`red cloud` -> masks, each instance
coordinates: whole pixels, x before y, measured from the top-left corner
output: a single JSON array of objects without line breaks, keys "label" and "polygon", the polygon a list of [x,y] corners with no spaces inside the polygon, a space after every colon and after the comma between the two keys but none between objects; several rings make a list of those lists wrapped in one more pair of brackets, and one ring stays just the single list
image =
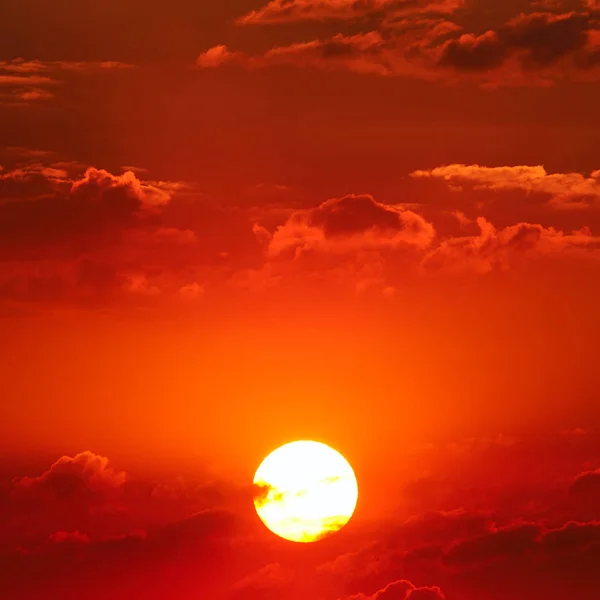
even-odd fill
[{"label": "red cloud", "polygon": [[369,596],[362,594],[355,595],[347,598],[347,600],[445,600],[445,596],[439,587],[418,587],[406,580],[401,580],[390,583],[382,589]]},{"label": "red cloud", "polygon": [[572,12],[567,14],[535,13],[516,17],[495,31],[490,31],[480,36],[466,35],[446,43],[443,48],[438,61],[438,65],[454,67],[458,70],[487,70],[496,68],[515,54],[526,69],[542,68],[568,56],[580,59],[594,51],[589,44],[588,32],[598,27],[598,15]]},{"label": "red cloud", "polygon": [[[266,261],[260,269],[237,275],[232,284],[256,290],[263,290],[273,286],[294,287],[303,282],[307,285],[319,281],[325,285],[351,290],[355,295],[372,294],[390,296],[395,293],[394,285],[388,281],[388,269],[403,271],[416,267],[424,251],[433,241],[435,234],[433,226],[421,216],[402,207],[382,204],[369,195],[350,195],[344,197],[331,199],[314,208],[297,211],[266,240]],[[265,239],[261,231],[260,238]]]},{"label": "red cloud", "polygon": [[[304,551],[300,566],[295,549],[278,545],[270,538],[253,535],[259,524],[245,517],[244,507],[235,514],[222,506],[237,506],[235,486],[220,484],[221,496],[215,496],[207,508],[198,510],[200,491],[181,482],[144,484],[112,468],[106,459],[90,453],[61,458],[40,476],[17,479],[12,488],[29,487],[44,503],[29,504],[30,512],[22,512],[24,498],[2,498],[3,515],[18,530],[0,534],[3,550],[0,586],[12,597],[70,597],[74,593],[93,598],[149,589],[142,586],[158,586],[157,598],[166,589],[187,597],[201,587],[211,597],[249,598],[315,597],[314,591],[326,590],[327,597],[349,600],[441,600],[447,597],[459,600],[490,595],[536,600],[558,599],[564,582],[577,596],[595,592],[600,522],[577,520],[560,512],[572,508],[560,504],[561,496],[550,496],[559,503],[547,506],[542,518],[521,518],[533,498],[527,497],[516,507],[502,494],[516,490],[503,479],[504,465],[519,459],[524,480],[540,475],[530,469],[541,468],[539,455],[552,459],[555,453],[539,442],[496,443],[485,451],[491,442],[462,444],[455,466],[439,465],[440,473],[464,501],[477,505],[482,497],[473,486],[484,488],[496,510],[495,516],[461,508],[417,515],[407,521],[393,519],[377,525],[356,526],[350,535],[332,544]],[[59,502],[65,511],[74,511],[69,499],[77,488],[79,501],[87,505],[80,487],[57,481],[56,476],[66,472],[83,482],[83,487],[109,496],[111,490],[118,491],[120,512],[111,512],[104,521],[98,504],[91,515],[98,527],[91,527],[90,515],[74,514],[79,520],[64,524],[52,523]],[[597,439],[585,440],[556,435],[555,452],[569,456],[569,470],[597,456]],[[543,485],[555,486],[557,461],[551,460]],[[30,537],[31,522],[43,520],[49,527]],[[467,468],[471,461],[482,462],[479,476]],[[251,493],[242,490],[248,512],[252,511]],[[169,508],[157,518],[155,501]],[[115,519],[121,519],[119,531],[109,530]],[[571,487],[588,478],[587,472],[576,478]],[[417,504],[423,505],[424,495],[420,493]],[[189,503],[181,504],[182,498],[189,494]]]},{"label": "red cloud", "polygon": [[[232,515],[222,504],[224,500],[223,492],[218,486],[200,482],[178,480],[155,483],[132,479],[125,472],[115,469],[105,457],[86,451],[72,457],[63,456],[37,477],[27,476],[14,480],[5,500],[0,493],[0,501],[5,501],[0,519],[0,550],[22,547],[32,552],[45,551],[55,544],[65,548],[88,543],[95,545],[122,542],[147,538],[169,544],[177,540],[192,540],[215,535],[231,527]],[[244,493],[232,487],[232,495]]]},{"label": "red cloud", "polygon": [[89,543],[90,540],[88,536],[77,531],[72,532],[57,532],[49,536],[48,541],[51,543],[61,544],[65,543],[69,543],[82,544]]},{"label": "red cloud", "polygon": [[189,300],[202,297],[208,269],[237,260],[242,265],[254,265],[261,255],[261,246],[254,233],[251,217],[238,209],[225,209],[207,200],[186,183],[142,180],[130,171],[118,175],[91,166],[78,176],[79,167],[71,165],[31,163],[0,173],[0,267],[0,295],[15,300],[88,303],[107,302],[117,299],[158,298],[164,295]]},{"label": "red cloud", "polygon": [[15,483],[14,492],[16,496],[21,498],[39,494],[52,496],[56,498],[68,498],[73,495],[77,495],[81,489],[102,493],[117,489],[126,482],[126,473],[116,471],[110,466],[107,458],[87,451],[72,457],[64,456],[55,462],[48,470],[38,477],[24,477]]},{"label": "red cloud", "polygon": [[591,518],[600,518],[600,469],[587,471],[581,473],[574,479],[569,488],[569,497],[577,508],[581,510],[584,517]]},{"label": "red cloud", "polygon": [[496,529],[477,537],[457,542],[451,546],[444,556],[444,560],[447,565],[463,565],[475,562],[481,563],[491,560],[518,555],[532,547],[541,533],[541,527],[535,524],[525,523]]},{"label": "red cloud", "polygon": [[219,45],[209,49],[198,57],[196,61],[197,66],[201,68],[215,68],[234,61],[239,56],[234,53],[230,52],[225,45]]},{"label": "red cloud", "polygon": [[380,18],[378,24],[370,32],[352,35],[338,34],[326,39],[314,39],[273,48],[262,54],[248,55],[242,52],[233,53],[224,46],[216,46],[201,54],[197,61],[199,67],[214,67],[233,62],[252,69],[284,64],[292,66],[350,70],[357,73],[387,76],[406,76],[432,80],[453,81],[464,78],[475,79],[485,86],[512,85],[549,85],[561,78],[587,79],[597,78],[600,68],[600,46],[597,39],[600,28],[600,18],[597,11],[575,11],[563,14],[543,13],[522,14],[495,28],[481,34],[463,33],[461,25],[441,19],[424,19],[418,16],[406,17],[407,12],[452,13],[460,6],[457,2],[436,2],[419,5],[388,2],[315,2],[304,0],[285,2],[275,0],[264,7],[241,18],[238,23],[274,23],[307,19],[350,18],[372,13]]},{"label": "red cloud", "polygon": [[232,589],[232,597],[240,600],[245,599],[251,600],[253,599],[260,600],[270,598],[278,598],[285,594],[285,588],[293,583],[294,579],[293,574],[283,567],[278,563],[271,563],[233,584]]},{"label": "red cloud", "polygon": [[483,274],[496,270],[506,270],[523,258],[567,258],[576,257],[582,259],[598,260],[600,256],[598,252],[599,240],[586,230],[567,234],[552,228],[545,228],[537,224],[522,223],[498,230],[484,218],[478,218],[477,222],[481,232],[479,236],[456,237],[443,242],[423,259],[423,266],[457,273],[471,272]]},{"label": "red cloud", "polygon": [[18,253],[17,248],[27,253],[40,250],[40,246],[51,244],[51,248],[45,247],[44,253],[77,243],[82,244],[81,236],[86,236],[85,244],[94,245],[94,237],[131,227],[147,225],[156,214],[157,208],[167,203],[170,197],[168,192],[150,184],[142,183],[131,171],[117,176],[103,170],[89,167],[81,179],[70,180],[65,170],[33,164],[10,171],[0,175],[0,197],[11,198],[12,202],[4,203],[0,208],[0,233],[2,237],[1,252],[4,245],[13,257]]},{"label": "red cloud", "polygon": [[[200,482],[171,481],[149,482],[134,479],[111,467],[107,458],[85,451],[74,457],[62,457],[38,477],[23,477],[13,482],[8,496],[4,496],[4,489],[0,486],[0,587],[7,597],[24,597],[65,598],[74,593],[87,598],[118,597],[125,587],[135,583],[136,593],[150,588],[155,570],[160,587],[164,582],[164,568],[181,570],[174,578],[187,577],[191,589],[205,588],[207,581],[217,572],[228,571],[223,562],[223,552],[229,542],[241,531],[242,519],[223,506],[223,494],[207,493],[207,484]],[[237,503],[235,486],[223,484],[222,490],[229,489],[232,503]]]},{"label": "red cloud", "polygon": [[0,74],[0,85],[8,86],[8,85],[24,87],[34,86],[36,85],[57,83],[49,77],[36,75],[14,75]]},{"label": "red cloud", "polygon": [[[545,224],[556,211],[543,210],[549,196],[554,209],[560,202],[571,207],[585,202],[589,214],[599,192],[597,171],[586,177],[578,173],[549,174],[541,167],[484,167],[476,165],[449,165],[411,174],[416,179],[440,179],[459,192],[462,185],[491,193],[513,190],[536,193],[538,213],[524,215],[513,225],[496,228],[487,217],[474,218],[476,206],[469,195],[454,194],[442,206],[433,199],[419,207],[423,215],[403,205],[382,204],[367,194],[332,198],[313,208],[272,213],[267,209],[224,208],[185,183],[148,181],[130,171],[118,175],[91,166],[81,174],[77,165],[55,162],[47,164],[33,162],[0,172],[0,296],[12,302],[35,301],[55,305],[139,304],[205,301],[215,290],[284,288],[318,281],[359,294],[392,295],[412,277],[438,272],[460,274],[505,270],[537,258],[557,262],[576,260],[593,264],[598,260],[599,241],[589,228],[577,224],[582,211],[570,211],[576,220],[568,230]],[[455,212],[462,228],[447,223],[455,206],[466,212]],[[489,211],[486,202],[476,204],[480,215]]]},{"label": "red cloud", "polygon": [[326,201],[316,208],[295,212],[286,223],[275,232],[269,244],[269,253],[272,257],[291,253],[297,257],[307,251],[319,251],[345,254],[354,250],[380,250],[406,247],[425,248],[430,245],[435,235],[434,227],[416,213],[394,206],[381,204],[370,195],[351,195]]},{"label": "red cloud", "polygon": [[365,74],[392,75],[390,64],[382,55],[385,50],[385,43],[380,33],[375,31],[348,36],[339,34],[326,41],[314,40],[292,44],[288,46],[274,47],[261,56],[250,56],[241,52],[233,53],[225,46],[216,46],[201,54],[195,63],[202,68],[218,67],[230,63],[244,66],[248,68],[263,68],[273,65],[292,65],[300,67],[316,67],[324,69],[344,69]]},{"label": "red cloud", "polygon": [[471,185],[474,189],[495,191],[518,190],[528,193],[543,194],[552,197],[551,204],[554,208],[581,208],[600,207],[600,171],[594,171],[588,176],[578,173],[548,173],[543,166],[509,166],[489,167],[477,165],[451,164],[428,170],[416,170],[410,175],[415,178],[429,178],[442,180],[454,189],[458,191],[462,185]]},{"label": "red cloud", "polygon": [[237,19],[236,24],[243,25],[290,23],[307,20],[315,21],[330,20],[354,20],[370,16],[385,15],[391,12],[404,14],[417,13],[423,14],[434,13],[449,14],[461,8],[464,4],[464,0],[292,0],[271,0],[265,6]]},{"label": "red cloud", "polygon": [[90,535],[102,529],[105,516],[111,513],[119,512],[127,481],[126,474],[111,467],[107,458],[87,451],[73,457],[63,456],[46,471],[37,477],[24,477],[16,480],[10,490],[10,501],[7,513],[0,517],[0,535],[8,542],[20,539],[33,542],[41,537],[45,538],[57,531],[79,531],[83,534]]},{"label": "red cloud", "polygon": [[69,72],[73,72],[81,74],[126,69],[131,68],[133,65],[116,61],[95,61],[89,62],[57,61],[26,60],[20,58],[10,61],[0,61],[0,89],[9,88],[9,93],[0,93],[0,103],[17,104],[45,99],[53,98],[54,94],[48,90],[62,81],[61,76]]}]

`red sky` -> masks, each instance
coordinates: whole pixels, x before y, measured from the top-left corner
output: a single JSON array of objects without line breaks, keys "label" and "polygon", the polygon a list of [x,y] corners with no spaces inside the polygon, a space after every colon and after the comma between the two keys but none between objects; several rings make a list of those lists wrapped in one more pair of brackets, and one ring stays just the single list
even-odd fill
[{"label": "red sky", "polygon": [[[14,599],[405,600],[565,600],[600,597],[600,418],[597,361],[600,327],[600,7],[595,0],[208,0],[63,2],[5,0],[0,7],[0,371],[0,598]],[[274,538],[257,519],[252,503],[251,477],[264,455],[285,442],[309,438],[327,442],[344,454],[356,470],[360,492],[357,514],[342,532],[314,545],[296,545]]]}]

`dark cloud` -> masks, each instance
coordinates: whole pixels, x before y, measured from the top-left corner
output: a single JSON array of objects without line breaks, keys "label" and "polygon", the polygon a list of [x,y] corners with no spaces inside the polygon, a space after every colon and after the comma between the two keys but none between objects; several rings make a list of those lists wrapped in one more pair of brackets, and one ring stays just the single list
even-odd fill
[{"label": "dark cloud", "polygon": [[[557,579],[578,576],[578,589],[594,589],[588,572],[600,547],[600,524],[575,518],[579,507],[566,503],[562,494],[540,496],[547,506],[539,515],[532,507],[535,499],[526,493],[519,504],[510,503],[506,488],[519,493],[519,483],[503,479],[501,456],[506,463],[519,460],[526,478],[538,478],[534,468],[542,447],[545,457],[560,451],[561,457],[536,485],[549,489],[564,479],[561,473],[589,460],[597,448],[588,434],[556,436],[551,446],[529,441],[462,443],[446,448],[446,455],[454,455],[464,473],[464,482],[450,462],[437,467],[451,480],[455,496],[441,497],[447,510],[418,512],[408,519],[396,518],[379,524],[360,522],[348,534],[298,554],[295,547],[280,544],[265,532],[252,510],[252,486],[239,489],[232,485],[174,480],[155,482],[140,480],[112,465],[106,458],[90,452],[62,457],[38,475],[16,478],[0,497],[3,518],[0,586],[13,592],[34,594],[43,587],[51,599],[68,590],[91,590],[87,597],[99,599],[116,585],[142,576],[136,585],[146,586],[154,574],[164,582],[170,581],[164,567],[177,574],[182,595],[202,583],[220,586],[221,597],[248,598],[312,597],[310,590],[328,590],[331,598],[429,600],[470,597],[475,581],[486,598],[498,572],[504,572],[500,586],[505,593],[518,588],[521,577],[530,574],[533,600],[558,600],[559,596],[542,596],[544,574],[554,568]],[[587,495],[591,471],[563,483],[562,493]],[[450,507],[459,498],[478,506],[485,497],[494,510]],[[475,460],[488,467],[477,475],[469,466]],[[116,575],[103,581],[96,579],[108,571]],[[487,496],[474,488],[474,480]],[[418,504],[428,504],[425,495]]]},{"label": "dark cloud", "polygon": [[[369,24],[371,30],[352,35],[339,33],[327,39],[315,39],[272,48],[263,54],[247,54],[241,51],[233,52],[223,45],[215,46],[199,56],[197,65],[204,68],[233,64],[256,68],[285,64],[299,67],[310,66],[323,69],[342,69],[357,73],[421,78],[428,80],[456,81],[461,78],[474,79],[487,86],[512,85],[548,85],[561,78],[595,78],[600,52],[596,39],[600,26],[599,13],[582,5],[569,12],[536,12],[522,13],[482,32],[464,31],[462,21],[454,22],[441,15],[450,14],[461,8],[461,2],[432,2],[412,7],[394,6],[394,2],[377,2],[378,20]],[[252,12],[241,20],[244,24],[264,22],[274,23],[338,15],[347,14],[356,15],[367,6],[360,3],[297,2],[285,3],[274,1],[260,10]]]},{"label": "dark cloud", "polygon": [[[82,541],[84,537],[93,542],[116,540],[128,535],[133,531],[148,531],[150,536],[164,540],[199,538],[231,529],[231,514],[222,506],[225,500],[224,490],[215,485],[200,481],[175,480],[156,483],[130,478],[127,473],[112,466],[106,457],[86,451],[72,457],[63,456],[39,476],[28,476],[15,479],[5,492],[3,513],[0,517],[0,532],[5,543],[14,548],[15,544],[33,548],[43,542]],[[233,497],[242,493],[234,490]]]},{"label": "dark cloud", "polygon": [[[136,583],[146,590],[145,597],[155,597],[148,587],[149,575],[156,566],[163,577],[165,565],[174,563],[186,585],[197,586],[198,580],[206,582],[222,559],[231,541],[245,532],[244,516],[226,507],[227,502],[236,504],[238,496],[245,497],[235,486],[211,484],[201,481],[167,480],[156,482],[137,479],[113,467],[107,458],[90,452],[83,452],[73,457],[63,456],[40,475],[16,478],[6,490],[0,490],[0,588],[11,598],[31,597],[70,598],[75,592],[89,598],[119,597],[121,586]],[[142,574],[142,583],[135,579]]]},{"label": "dark cloud", "polygon": [[82,172],[79,164],[54,162],[46,165],[28,160],[30,156],[21,149],[18,154],[25,162],[0,172],[0,296],[15,301],[33,301],[55,303],[104,304],[120,301],[148,302],[163,295],[191,302],[203,297],[205,272],[208,268],[255,266],[263,251],[254,231],[251,217],[240,209],[226,209],[183,182],[144,181],[130,171],[115,175],[107,171],[91,167]]},{"label": "dark cloud", "polygon": [[343,251],[344,247],[356,247],[393,248],[399,246],[427,247],[431,242],[435,234],[433,227],[420,216],[415,213],[396,206],[385,205],[378,202],[370,195],[351,195],[340,198],[330,199],[315,208],[296,212],[289,218],[288,222],[276,231],[270,243],[269,251],[273,255],[294,250],[297,254],[304,250],[321,249],[325,251]]},{"label": "dark cloud", "polygon": [[120,487],[126,480],[125,472],[117,472],[110,466],[107,458],[87,451],[78,454],[74,457],[63,456],[52,465],[48,470],[38,477],[24,477],[16,481],[14,487],[16,497],[26,497],[40,493],[44,495],[47,493],[53,496],[66,498],[78,493],[81,488],[102,492]]},{"label": "dark cloud", "polygon": [[575,478],[569,489],[570,494],[576,499],[596,501],[596,500],[600,499],[600,472],[599,470],[583,472]]},{"label": "dark cloud", "polygon": [[343,21],[377,17],[382,17],[389,13],[414,14],[450,14],[463,7],[463,0],[271,0],[263,6],[237,19],[236,24],[241,25],[256,25],[290,23],[305,21],[339,20]]},{"label": "dark cloud", "polygon": [[600,470],[584,471],[576,477],[570,485],[568,491],[569,499],[576,510],[581,517],[589,519],[600,519]]},{"label": "dark cloud", "polygon": [[[0,172],[0,295],[6,302],[57,305],[132,307],[169,305],[184,302],[190,309],[216,292],[283,289],[324,279],[328,285],[360,295],[392,297],[408,276],[439,273],[458,275],[504,271],[533,260],[577,260],[584,264],[596,264],[599,241],[588,226],[566,231],[542,224],[554,211],[577,207],[577,214],[592,213],[599,197],[597,172],[585,176],[577,173],[549,174],[541,167],[482,167],[475,165],[452,165],[411,173],[415,179],[443,180],[458,191],[462,184],[491,193],[534,192],[546,201],[535,201],[541,222],[531,221],[499,228],[474,211],[488,212],[488,205],[475,205],[467,192],[451,196],[455,204],[430,203],[426,205],[383,204],[368,194],[352,194],[327,200],[309,209],[272,211],[269,207],[228,206],[201,193],[194,184],[144,179],[130,171],[121,174],[61,161],[39,163],[39,152],[27,153],[20,149],[6,154],[22,162]],[[474,216],[459,212],[450,210],[456,205]]]},{"label": "dark cloud", "polygon": [[496,271],[507,270],[527,259],[557,259],[578,256],[582,259],[596,258],[597,239],[591,235],[589,230],[577,231],[567,234],[551,227],[547,228],[537,224],[522,223],[498,230],[484,218],[477,218],[477,223],[480,229],[480,235],[457,237],[444,241],[427,255],[423,262],[425,268],[441,269],[449,273],[464,273],[468,272],[484,274]]},{"label": "dark cloud", "polygon": [[67,75],[72,74],[83,75],[91,73],[98,73],[131,68],[132,65],[117,61],[56,61],[26,60],[22,58],[17,58],[9,61],[0,61],[0,105],[9,106],[25,106],[53,99]]},{"label": "dark cloud", "polygon": [[[588,32],[599,27],[598,15],[572,12],[567,14],[537,13],[516,17],[495,31],[489,31],[479,36],[465,35],[445,43],[438,62],[440,66],[448,66],[461,70],[478,70],[485,71],[499,67],[513,54],[518,53],[518,58],[525,69],[536,69],[546,67],[567,56],[580,57],[593,55],[595,51],[588,49],[589,40]],[[589,60],[589,67],[593,66],[593,59]]]},{"label": "dark cloud", "polygon": [[417,587],[407,580],[400,580],[388,584],[382,589],[369,596],[362,594],[347,597],[346,600],[445,600],[445,596],[439,587]]},{"label": "dark cloud", "polygon": [[40,252],[46,255],[60,248],[69,253],[83,252],[97,243],[105,236],[115,237],[132,227],[149,225],[156,213],[157,207],[166,202],[169,196],[160,189],[142,184],[132,173],[113,175],[103,170],[88,168],[81,179],[71,181],[64,170],[33,165],[8,172],[0,175],[0,196],[7,200],[0,205],[0,237],[5,256],[15,257],[17,252],[25,253]]},{"label": "dark cloud", "polygon": [[519,555],[531,548],[542,531],[539,526],[531,523],[525,523],[491,531],[483,535],[453,544],[444,556],[445,563],[449,565],[467,565],[474,562],[481,562]]},{"label": "dark cloud", "polygon": [[[448,511],[432,511],[409,518],[402,526],[401,535],[408,546],[423,544],[428,542],[449,543],[457,539],[473,537],[488,531],[493,519],[489,514],[481,511],[474,511],[461,508]],[[421,547],[423,553],[428,553],[427,547]]]},{"label": "dark cloud", "polygon": [[507,51],[496,32],[490,31],[478,36],[467,34],[463,35],[459,38],[448,41],[445,45],[438,61],[438,65],[444,67],[451,67],[466,71],[485,71],[499,67],[507,57]]},{"label": "dark cloud", "polygon": [[231,598],[242,600],[277,599],[286,594],[286,588],[293,584],[294,578],[292,573],[284,568],[278,563],[271,563],[250,574],[233,584],[232,589]]},{"label": "dark cloud", "polygon": [[583,549],[591,545],[600,543],[600,522],[583,523],[575,522],[570,522],[559,528],[545,532],[541,542],[549,552],[570,552]]}]

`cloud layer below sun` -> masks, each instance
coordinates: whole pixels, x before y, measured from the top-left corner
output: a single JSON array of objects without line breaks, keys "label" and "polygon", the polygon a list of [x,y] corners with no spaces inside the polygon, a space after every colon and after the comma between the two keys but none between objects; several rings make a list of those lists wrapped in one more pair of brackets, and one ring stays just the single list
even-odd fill
[{"label": "cloud layer below sun", "polygon": [[[121,470],[107,458],[88,451],[61,458],[33,475],[15,477],[0,488],[3,511],[0,521],[2,561],[12,566],[0,575],[3,588],[15,597],[33,597],[43,589],[46,598],[70,598],[83,591],[90,598],[127,598],[133,589],[149,598],[162,598],[166,587],[186,598],[198,584],[213,598],[305,598],[439,600],[473,597],[500,598],[509,591],[515,600],[559,600],[565,588],[576,595],[592,589],[600,538],[598,451],[597,437],[580,428],[547,437],[467,439],[425,449],[404,458],[408,471],[389,505],[395,517],[382,523],[365,512],[326,543],[296,546],[273,536],[253,515],[251,488],[238,483],[205,477],[150,478]],[[518,472],[513,469],[516,460],[523,468]],[[547,463],[534,459],[543,454]],[[489,463],[496,465],[492,476]]]}]

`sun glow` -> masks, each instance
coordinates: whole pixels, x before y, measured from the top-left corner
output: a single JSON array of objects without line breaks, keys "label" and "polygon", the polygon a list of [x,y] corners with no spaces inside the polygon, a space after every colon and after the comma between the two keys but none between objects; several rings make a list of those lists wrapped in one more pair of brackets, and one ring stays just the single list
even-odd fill
[{"label": "sun glow", "polygon": [[311,441],[297,441],[282,446],[266,457],[257,470],[254,479],[257,492],[254,501],[257,513],[268,529],[282,538],[296,542],[314,542],[339,530],[349,521],[355,509],[358,496],[358,488],[356,478],[351,466],[340,453],[322,443]]}]

